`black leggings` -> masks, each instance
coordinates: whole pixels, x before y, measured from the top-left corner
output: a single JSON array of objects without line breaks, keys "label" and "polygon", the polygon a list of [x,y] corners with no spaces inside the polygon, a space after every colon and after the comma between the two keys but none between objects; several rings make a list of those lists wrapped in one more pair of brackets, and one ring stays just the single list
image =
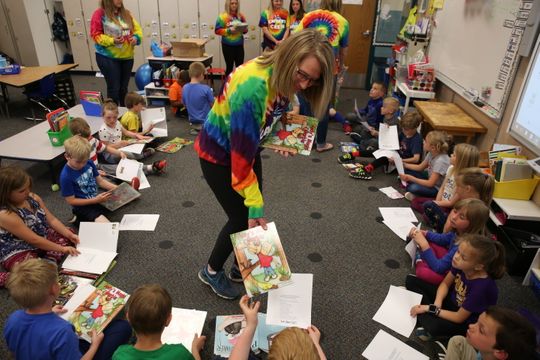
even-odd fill
[{"label": "black leggings", "polygon": [[244,49],[243,45],[239,46],[233,46],[227,45],[222,43],[222,52],[226,63],[226,67],[225,76],[226,78],[233,70],[234,66],[238,67],[243,64],[244,60]]},{"label": "black leggings", "polygon": [[[236,233],[248,229],[248,209],[244,204],[244,198],[240,195],[232,188],[231,173],[231,167],[214,164],[200,158],[201,168],[205,179],[210,187],[227,216],[228,220],[220,231],[209,259],[208,263],[213,270],[220,271],[229,256],[233,250],[230,234]],[[262,167],[260,154],[256,155],[253,168],[258,181],[259,187],[262,193]]]},{"label": "black leggings", "polygon": [[[417,316],[418,320],[418,326],[424,328],[428,333],[434,337],[451,337],[455,335],[465,335],[468,327],[467,323],[458,324],[438,317],[432,314],[424,313]],[[413,275],[407,275],[406,282],[406,288],[409,290],[423,295],[421,304],[433,304],[435,300],[438,286],[426,282]],[[442,308],[451,311],[457,311],[459,308],[451,299],[448,294],[443,301]]]}]

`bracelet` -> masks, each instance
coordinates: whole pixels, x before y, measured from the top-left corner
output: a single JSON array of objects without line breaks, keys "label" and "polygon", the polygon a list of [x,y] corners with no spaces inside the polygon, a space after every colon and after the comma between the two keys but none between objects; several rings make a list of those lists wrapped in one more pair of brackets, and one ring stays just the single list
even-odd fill
[{"label": "bracelet", "polygon": [[435,317],[436,315],[438,317],[441,311],[441,308],[439,307],[438,306],[435,313]]}]

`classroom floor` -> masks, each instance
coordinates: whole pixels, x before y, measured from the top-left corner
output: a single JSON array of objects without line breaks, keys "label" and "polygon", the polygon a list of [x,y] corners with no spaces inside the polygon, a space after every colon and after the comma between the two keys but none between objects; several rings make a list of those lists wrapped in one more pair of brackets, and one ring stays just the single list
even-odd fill
[{"label": "classroom floor", "polygon": [[[328,152],[290,158],[284,158],[268,150],[263,152],[264,186],[267,219],[275,222],[292,271],[296,273],[314,273],[312,321],[323,332],[322,346],[330,359],[358,359],[380,328],[434,357],[434,346],[417,339],[413,334],[409,341],[371,319],[388,293],[389,285],[404,285],[405,276],[410,272],[410,258],[404,250],[405,243],[383,224],[378,207],[409,206],[408,200],[391,200],[377,189],[397,185],[396,177],[377,170],[372,181],[353,180],[337,161],[339,141],[349,141],[338,124],[330,123],[328,139],[337,148]],[[158,213],[160,218],[155,232],[120,232],[118,263],[105,280],[129,293],[143,283],[159,283],[168,289],[173,299],[173,306],[209,311],[203,333],[207,338],[203,359],[212,358],[215,316],[240,313],[237,302],[220,299],[197,278],[197,272],[206,262],[217,234],[225,221],[225,215],[202,177],[197,157],[191,145],[174,154],[158,153],[148,160],[167,159],[169,166],[166,175],[148,177],[152,188],[144,190],[140,199],[120,209],[109,218],[119,222],[124,214]],[[71,211],[59,194],[50,190],[50,178],[47,166],[28,162],[16,162],[28,170],[34,180],[34,191],[42,197],[50,210],[62,220],[67,221]],[[521,278],[506,276],[498,282],[500,290],[499,304],[516,309],[524,307],[540,316],[540,304],[530,288],[521,286]],[[10,104],[11,118],[0,117],[0,140],[8,137],[34,124],[21,118],[30,112],[26,99],[15,89],[9,88],[13,100]],[[352,111],[355,97],[362,105],[367,101],[367,91],[343,88],[338,108],[343,112]],[[76,90],[105,90],[104,78],[76,74],[72,76]],[[169,135],[190,138],[187,120],[169,117]],[[0,291],[0,323],[3,327],[6,317],[18,307],[10,300],[6,289]],[[0,341],[0,359],[8,358],[5,342]],[[265,297],[260,311],[266,311]],[[15,162],[3,160],[2,166]]]}]

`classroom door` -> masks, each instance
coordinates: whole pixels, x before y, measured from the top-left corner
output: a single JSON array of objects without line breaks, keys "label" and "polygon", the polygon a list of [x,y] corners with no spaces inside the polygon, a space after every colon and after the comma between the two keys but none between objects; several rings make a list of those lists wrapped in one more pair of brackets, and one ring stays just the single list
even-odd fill
[{"label": "classroom door", "polygon": [[345,18],[349,21],[350,27],[348,53],[344,63],[349,67],[344,86],[358,88],[365,88],[365,82],[367,74],[373,28],[376,10],[376,0],[364,0],[362,5],[344,5],[342,13]]}]

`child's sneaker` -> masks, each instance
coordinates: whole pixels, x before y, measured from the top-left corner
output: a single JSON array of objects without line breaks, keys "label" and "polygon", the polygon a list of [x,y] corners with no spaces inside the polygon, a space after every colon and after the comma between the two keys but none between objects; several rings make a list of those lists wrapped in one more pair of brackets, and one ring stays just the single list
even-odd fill
[{"label": "child's sneaker", "polygon": [[417,336],[420,340],[424,341],[428,341],[432,340],[432,336],[422,327],[420,327],[415,330],[416,337]]},{"label": "child's sneaker", "polygon": [[406,192],[405,195],[404,195],[407,200],[412,201],[417,197],[412,193],[410,192]]},{"label": "child's sneaker", "polygon": [[212,275],[208,272],[207,264],[198,272],[199,279],[204,283],[210,286],[215,293],[219,296],[223,298],[231,300],[237,298],[239,295],[239,291],[233,287],[229,280],[225,275],[223,270],[218,271],[216,274]]},{"label": "child's sneaker", "polygon": [[362,141],[362,139],[361,135],[355,132],[351,132],[349,135],[354,142],[358,144],[360,144]]},{"label": "child's sneaker", "polygon": [[233,264],[228,274],[228,278],[232,281],[238,283],[242,283],[243,281],[243,279],[240,271],[237,265],[235,264]]},{"label": "child's sneaker", "polygon": [[138,190],[140,186],[140,179],[137,177],[133,177],[130,183],[131,187],[136,190]]},{"label": "child's sneaker", "polygon": [[154,148],[148,147],[150,148],[146,148],[142,153],[143,158],[147,158],[155,154],[156,150]]},{"label": "child's sneaker", "polygon": [[349,176],[356,179],[367,180],[371,180],[372,178],[372,176],[371,172],[367,172],[364,167],[362,165],[354,169],[349,172]]},{"label": "child's sneaker", "polygon": [[346,123],[344,124],[343,125],[343,130],[346,135],[350,135],[350,134],[352,131],[352,126],[350,124]]},{"label": "child's sneaker", "polygon": [[446,357],[447,349],[445,345],[442,342],[438,341],[434,341],[434,344],[438,346],[436,359],[439,360],[444,360]]},{"label": "child's sneaker", "polygon": [[369,164],[364,167],[365,171],[371,174],[372,172],[373,174],[374,168],[374,167],[371,163]]},{"label": "child's sneaker", "polygon": [[337,159],[340,164],[346,164],[354,162],[355,158],[356,157],[351,154],[353,153],[345,153],[337,158]]},{"label": "child's sneaker", "polygon": [[159,161],[155,161],[152,165],[152,171],[156,174],[162,174],[164,173],[167,166],[167,161],[165,160],[157,160]]}]

